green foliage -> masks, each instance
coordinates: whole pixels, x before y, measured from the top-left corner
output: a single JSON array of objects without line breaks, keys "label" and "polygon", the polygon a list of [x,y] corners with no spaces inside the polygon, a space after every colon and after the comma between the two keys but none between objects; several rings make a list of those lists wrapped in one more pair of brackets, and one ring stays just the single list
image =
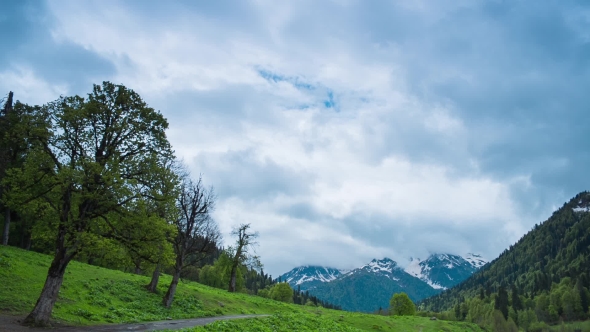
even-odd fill
[{"label": "green foliage", "polygon": [[495,298],[494,309],[499,310],[503,315],[505,320],[506,319],[508,318],[509,305],[508,298],[508,294],[504,286],[500,286],[497,296]]},{"label": "green foliage", "polygon": [[270,317],[264,318],[249,319],[237,321],[221,321],[210,324],[204,327],[198,327],[191,330],[195,332],[207,331],[224,332],[245,331],[243,332],[254,331],[258,332],[289,331],[313,331],[348,332],[361,331],[359,329],[311,314],[276,314]]},{"label": "green foliage", "polygon": [[273,286],[272,287],[269,294],[271,299],[283,302],[292,303],[293,303],[293,290],[288,283],[284,282],[280,283],[278,283]]},{"label": "green foliage", "polygon": [[152,218],[158,211],[148,208],[148,200],[166,202],[174,198],[170,190],[160,190],[162,186],[167,188],[174,185],[171,169],[164,165],[175,158],[165,134],[168,124],[164,117],[145,103],[138,94],[122,85],[104,82],[100,85],[94,85],[93,90],[86,98],[78,96],[63,97],[39,107],[22,106],[22,126],[13,128],[17,136],[26,138],[27,150],[18,166],[7,169],[2,176],[2,201],[5,206],[17,212],[20,216],[39,217],[32,229],[38,233],[31,235],[48,246],[42,251],[52,251],[55,257],[47,275],[46,291],[41,293],[35,309],[25,320],[29,325],[46,325],[67,266],[78,255],[91,255],[93,246],[100,246],[101,238],[117,240],[137,253],[145,253],[163,242],[162,229],[167,226],[163,218]]},{"label": "green foliage", "polygon": [[[231,275],[231,271],[232,261],[227,251],[223,251],[219,257],[215,262],[213,266],[209,265],[206,265],[201,269],[199,277],[199,282],[212,287],[223,289],[227,289]],[[236,291],[240,292],[240,291],[244,290],[245,282],[243,274],[246,269],[245,265],[240,265],[236,273]]]},{"label": "green foliage", "polygon": [[406,316],[408,315],[410,316],[415,314],[416,309],[414,304],[408,296],[407,294],[402,292],[403,293],[397,293],[393,295],[390,301],[390,311],[392,315]]},{"label": "green foliage", "polygon": [[270,289],[266,288],[264,289],[259,290],[257,295],[261,297],[268,298],[270,298]]},{"label": "green foliage", "polygon": [[[126,231],[134,232],[154,226],[154,232],[148,234],[159,234],[158,224],[166,224],[151,218],[141,218],[136,215],[142,197],[153,196],[159,178],[168,178],[169,171],[162,166],[162,160],[174,158],[165,134],[167,123],[162,115],[146,105],[138,94],[120,85],[105,82],[100,86],[96,85],[88,97],[62,97],[41,107],[24,106],[26,123],[21,129],[27,134],[29,148],[20,168],[9,169],[4,180],[7,190],[4,200],[8,206],[23,216],[37,217],[34,237],[40,242],[55,244],[59,240],[58,248],[64,248],[58,253],[65,263],[78,254],[88,255],[98,236],[135,242],[131,245],[154,243],[145,237],[126,237]],[[159,196],[163,201],[168,198]]]},{"label": "green foliage", "polygon": [[529,331],[530,327],[537,323],[537,318],[533,309],[528,308],[530,309],[519,311],[518,312],[518,323],[519,327],[520,327],[526,331]]}]

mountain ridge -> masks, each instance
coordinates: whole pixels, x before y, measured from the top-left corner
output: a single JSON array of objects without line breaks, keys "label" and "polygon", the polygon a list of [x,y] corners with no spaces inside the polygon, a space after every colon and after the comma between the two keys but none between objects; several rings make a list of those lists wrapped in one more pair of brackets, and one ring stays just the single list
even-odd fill
[{"label": "mountain ridge", "polygon": [[431,254],[426,260],[412,259],[411,264],[403,268],[395,261],[387,257],[372,260],[368,263],[349,271],[314,265],[308,265],[297,267],[276,279],[288,282],[293,288],[308,291],[315,296],[340,306],[345,310],[362,311],[374,311],[378,309],[387,307],[392,294],[398,292],[406,292],[413,301],[420,301],[426,297],[434,295],[445,289],[459,283],[485,264],[485,260],[479,255],[469,254],[463,256],[448,254]]}]

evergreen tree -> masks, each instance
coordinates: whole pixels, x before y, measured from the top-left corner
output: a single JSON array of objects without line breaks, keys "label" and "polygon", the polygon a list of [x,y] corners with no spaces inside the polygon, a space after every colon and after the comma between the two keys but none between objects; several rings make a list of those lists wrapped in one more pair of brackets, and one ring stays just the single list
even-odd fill
[{"label": "evergreen tree", "polygon": [[583,282],[581,277],[577,280],[575,288],[577,292],[580,299],[580,303],[582,310],[583,313],[588,312],[589,304],[588,290],[583,286]]},{"label": "evergreen tree", "polygon": [[518,293],[517,289],[513,284],[511,291],[511,303],[514,310],[517,311],[523,310],[523,305]]},{"label": "evergreen tree", "polygon": [[499,310],[502,314],[504,316],[504,320],[508,318],[508,309],[509,305],[508,294],[504,286],[500,286],[498,293],[495,300],[494,309]]}]

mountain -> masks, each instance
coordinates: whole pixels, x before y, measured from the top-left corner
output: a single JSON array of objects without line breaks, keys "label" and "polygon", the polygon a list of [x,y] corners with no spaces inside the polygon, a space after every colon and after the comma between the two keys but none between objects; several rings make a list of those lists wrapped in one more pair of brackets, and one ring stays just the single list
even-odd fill
[{"label": "mountain", "polygon": [[412,300],[418,301],[435,294],[464,280],[486,262],[480,255],[469,254],[464,257],[450,254],[433,254],[425,260],[413,259],[410,265],[404,269],[391,259],[385,258],[380,260],[374,259],[367,264],[355,269],[348,271],[318,266],[304,266],[296,268],[280,276],[280,280],[288,282],[295,289],[299,288],[325,301],[341,306],[344,310],[369,312],[388,307],[391,294],[398,292],[406,292]]},{"label": "mountain", "polygon": [[332,281],[342,276],[343,272],[344,271],[328,267],[314,266],[302,266],[293,269],[290,271],[280,276],[279,279],[282,281],[288,282],[292,288],[297,289],[298,287],[303,291],[311,289],[316,287],[323,283]]},{"label": "mountain", "polygon": [[454,286],[470,276],[487,262],[479,255],[469,253],[464,257],[456,255],[446,254],[433,254],[423,261],[419,259],[411,259],[410,263],[404,270],[411,275],[416,277],[425,282],[434,289],[439,289],[443,290]]},{"label": "mountain", "polygon": [[314,288],[309,290],[310,294],[329,302],[341,306],[343,310],[372,312],[380,308],[387,308],[392,294],[399,292],[406,292],[410,298],[416,301],[435,294],[439,292],[423,281],[407,273],[391,259],[385,258],[380,260],[375,259],[363,266],[355,269],[330,282],[323,283]]},{"label": "mountain", "polygon": [[[576,285],[581,297],[585,296],[582,290],[590,288],[590,279],[588,275],[590,268],[590,192],[583,192],[577,195],[555,212],[544,222],[535,226],[515,244],[511,246],[493,261],[487,264],[460,284],[422,302],[421,307],[425,310],[440,311],[450,309],[464,299],[487,296],[493,292],[497,292],[501,287],[514,289],[519,293],[533,299],[542,294],[547,294],[556,290],[553,284]],[[586,300],[581,302],[584,311],[588,310],[588,304]]]}]

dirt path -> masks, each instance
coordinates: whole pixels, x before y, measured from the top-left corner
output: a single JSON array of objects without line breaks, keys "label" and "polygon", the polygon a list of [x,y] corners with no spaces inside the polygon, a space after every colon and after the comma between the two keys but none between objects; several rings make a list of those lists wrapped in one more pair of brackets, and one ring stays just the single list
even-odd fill
[{"label": "dirt path", "polygon": [[129,324],[113,325],[86,326],[82,327],[76,326],[66,326],[51,328],[31,328],[20,325],[19,321],[25,317],[0,315],[0,332],[26,332],[41,331],[64,332],[91,332],[122,331],[152,331],[170,329],[179,329],[197,326],[202,326],[215,321],[261,317],[266,317],[270,315],[244,315],[222,316],[202,318],[149,322]]}]

